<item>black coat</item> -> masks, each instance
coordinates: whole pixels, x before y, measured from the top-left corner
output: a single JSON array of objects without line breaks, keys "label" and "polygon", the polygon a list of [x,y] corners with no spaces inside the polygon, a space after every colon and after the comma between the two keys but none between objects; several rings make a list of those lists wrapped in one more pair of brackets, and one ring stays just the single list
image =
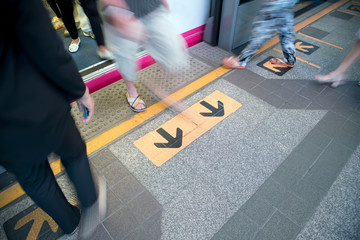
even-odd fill
[{"label": "black coat", "polygon": [[48,13],[44,7],[41,0],[1,0],[0,17],[0,162],[5,161],[21,160],[25,163],[39,157],[46,157],[58,144],[62,136],[63,131],[72,119],[70,113],[70,101],[81,97],[85,91],[85,85],[71,56],[64,47],[63,43],[52,26]]}]

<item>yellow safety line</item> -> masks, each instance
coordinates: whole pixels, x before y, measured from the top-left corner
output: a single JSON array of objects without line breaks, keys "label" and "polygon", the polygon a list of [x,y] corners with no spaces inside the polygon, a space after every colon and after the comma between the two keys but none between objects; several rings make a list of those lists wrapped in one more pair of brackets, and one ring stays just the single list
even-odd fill
[{"label": "yellow safety line", "polygon": [[[92,154],[117,139],[125,133],[164,110],[167,107],[160,102],[148,107],[147,111],[137,114],[131,119],[105,132],[87,143],[87,148],[88,154]],[[179,100],[201,88],[231,70],[220,67],[176,92],[171,97]],[[0,209],[14,200],[22,196],[24,193],[18,183],[17,183],[1,192],[0,193]],[[294,27],[295,31],[297,31],[313,22],[349,1],[350,0],[341,0],[318,13]],[[259,49],[256,55],[264,51],[279,42],[279,37],[274,37],[269,42]],[[57,160],[50,164],[54,174],[60,173],[63,169],[59,160]],[[15,190],[20,188],[21,191]]]},{"label": "yellow safety line", "polygon": [[[300,61],[301,61],[310,65],[319,69],[321,68],[321,67],[308,61],[298,57],[295,58]],[[282,51],[276,48],[273,48],[274,50],[279,52],[282,53]]]},{"label": "yellow safety line", "polygon": [[[295,33],[296,32],[305,27],[324,16],[330,12],[341,6],[349,1],[350,0],[342,0],[338,2],[337,2],[316,14],[301,22],[294,26]],[[271,39],[264,45],[263,45],[255,55],[256,55],[270,48],[276,44],[280,41],[279,37],[278,36]]]},{"label": "yellow safety line", "polygon": [[360,17],[360,15],[358,14],[356,14],[351,12],[340,10],[336,10],[340,12],[341,12],[352,15]]},{"label": "yellow safety line", "polygon": [[[170,102],[175,103],[208,84],[231,70],[233,70],[228,68],[220,67],[191,83],[159,102],[151,106],[144,112],[136,114],[132,119],[128,120],[113,128],[105,132],[86,143],[87,147],[87,153],[90,155],[94,153],[120,137],[127,132],[133,129],[142,123],[156,115],[167,108],[168,104],[164,106],[163,102],[168,103]],[[24,192],[18,182],[0,193],[0,208],[4,207],[24,194]],[[64,170],[60,160],[58,159],[50,164],[50,165],[55,176],[56,175]]]},{"label": "yellow safety line", "polygon": [[324,41],[313,37],[302,33],[298,33],[298,34],[314,40],[319,42],[324,43],[328,45],[332,46],[339,49],[343,50],[343,48],[338,46]]}]

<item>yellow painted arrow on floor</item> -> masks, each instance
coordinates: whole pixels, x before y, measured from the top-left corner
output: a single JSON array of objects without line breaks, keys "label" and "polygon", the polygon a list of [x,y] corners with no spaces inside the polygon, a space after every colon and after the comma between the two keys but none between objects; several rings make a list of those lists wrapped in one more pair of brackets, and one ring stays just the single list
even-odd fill
[{"label": "yellow painted arrow on floor", "polygon": [[24,217],[19,220],[16,224],[13,230],[17,230],[26,224],[32,221],[33,221],[32,227],[31,228],[26,239],[27,240],[36,240],[40,232],[42,226],[45,221],[47,221],[52,231],[55,232],[58,230],[58,226],[53,219],[40,208],[38,208],[33,211]]},{"label": "yellow painted arrow on floor", "polygon": [[278,69],[276,68],[285,68],[287,67],[282,65],[271,63],[270,60],[268,61],[267,62],[263,64],[263,66],[275,72],[282,72]]},{"label": "yellow painted arrow on floor", "polygon": [[350,10],[356,10],[360,11],[360,6],[356,6],[354,5],[350,7]]},{"label": "yellow painted arrow on floor", "polygon": [[310,51],[306,50],[310,48],[311,49],[315,47],[310,45],[303,45],[302,46],[303,42],[297,42],[295,45],[296,49],[297,49],[304,52],[308,52]]}]

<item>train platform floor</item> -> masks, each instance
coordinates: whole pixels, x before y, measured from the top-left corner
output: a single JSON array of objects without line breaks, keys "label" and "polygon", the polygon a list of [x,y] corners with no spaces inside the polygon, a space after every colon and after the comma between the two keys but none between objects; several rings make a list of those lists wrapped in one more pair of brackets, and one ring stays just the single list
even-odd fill
[{"label": "train platform floor", "polygon": [[[297,61],[294,68],[282,68],[269,62],[270,57],[281,57],[281,47],[276,37],[251,60],[246,69],[230,70],[221,65],[222,59],[232,54],[203,42],[188,49],[190,67],[177,76],[166,77],[155,64],[139,72],[138,89],[149,107],[146,112],[134,114],[126,103],[124,82],[119,81],[92,94],[97,108],[93,121],[87,125],[76,122],[87,144],[90,162],[95,174],[103,175],[106,179],[108,188],[108,209],[106,217],[101,223],[91,239],[150,240],[160,239],[165,240],[235,239],[258,240],[360,239],[360,89],[356,84],[360,80],[359,61],[348,72],[346,83],[336,88],[315,82],[314,75],[329,73],[341,62],[356,41],[355,33],[360,27],[360,1],[327,1],[296,19],[295,28],[296,34]],[[33,203],[24,193],[10,174],[6,173],[0,175],[0,239],[55,239],[63,234],[55,222]],[[70,202],[75,203],[77,199],[73,189],[56,156],[51,156],[50,160],[53,171]],[[73,106],[73,116],[79,120],[79,113]]]}]

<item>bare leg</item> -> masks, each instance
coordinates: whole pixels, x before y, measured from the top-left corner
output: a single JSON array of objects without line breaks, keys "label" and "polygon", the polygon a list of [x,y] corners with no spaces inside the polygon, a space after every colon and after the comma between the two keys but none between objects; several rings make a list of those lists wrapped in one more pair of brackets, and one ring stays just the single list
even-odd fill
[{"label": "bare leg", "polygon": [[315,79],[321,82],[326,82],[333,83],[332,86],[334,87],[338,86],[340,82],[344,80],[344,76],[347,71],[351,66],[360,56],[360,40],[358,40],[354,45],[347,55],[337,68],[333,71],[325,75],[315,75]]}]

